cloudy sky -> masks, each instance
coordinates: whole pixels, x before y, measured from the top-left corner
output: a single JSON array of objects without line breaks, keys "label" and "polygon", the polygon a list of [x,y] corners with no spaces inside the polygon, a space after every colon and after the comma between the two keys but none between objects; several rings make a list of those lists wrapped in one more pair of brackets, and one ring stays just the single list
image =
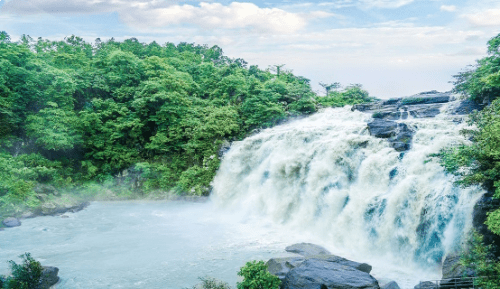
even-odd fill
[{"label": "cloudy sky", "polygon": [[319,90],[318,82],[360,83],[373,95],[383,98],[408,95],[433,89],[444,91],[451,89],[452,76],[486,54],[486,42],[500,32],[500,1],[496,0],[322,0],[309,2],[290,0],[256,0],[245,2],[222,0],[217,1],[133,0],[0,0],[0,30],[7,31],[15,41],[23,34],[57,40],[73,34],[92,42],[98,37],[104,40],[113,37],[118,40],[135,37],[142,42],[194,42],[198,44],[219,45],[228,56],[243,59],[262,68],[277,64],[284,64],[296,74],[309,78],[315,89]]}]

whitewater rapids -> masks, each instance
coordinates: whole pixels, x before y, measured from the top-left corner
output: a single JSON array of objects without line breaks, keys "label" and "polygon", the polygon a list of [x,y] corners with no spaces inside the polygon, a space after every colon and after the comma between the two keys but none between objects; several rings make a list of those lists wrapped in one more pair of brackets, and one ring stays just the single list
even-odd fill
[{"label": "whitewater rapids", "polygon": [[373,274],[384,278],[397,279],[402,287],[412,287],[420,280],[439,279],[441,262],[446,253],[458,248],[471,227],[473,206],[483,192],[478,188],[461,188],[454,185],[454,178],[443,170],[434,154],[449,145],[467,143],[459,131],[468,125],[446,111],[457,102],[444,105],[441,113],[433,118],[399,120],[415,131],[411,149],[403,153],[395,151],[386,140],[371,136],[367,128],[367,123],[373,120],[370,114],[350,110],[350,107],[324,110],[309,117],[264,130],[239,142],[234,142],[224,157],[219,170],[213,182],[213,203],[241,217],[254,221],[271,222],[280,226],[282,234],[289,235],[292,240],[311,241],[325,246],[336,254],[361,262],[370,262],[374,267]]}]

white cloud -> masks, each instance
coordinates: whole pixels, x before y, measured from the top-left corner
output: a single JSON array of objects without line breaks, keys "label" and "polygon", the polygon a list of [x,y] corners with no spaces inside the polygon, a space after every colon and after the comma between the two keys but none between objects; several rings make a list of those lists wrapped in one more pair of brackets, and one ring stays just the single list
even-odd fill
[{"label": "white cloud", "polygon": [[164,1],[158,0],[136,0],[132,1],[118,0],[93,0],[89,1],[79,0],[72,1],[60,0],[14,0],[7,3],[2,7],[1,11],[20,15],[45,14],[93,14],[111,12],[117,12],[125,23],[135,28],[144,29],[186,24],[191,25],[196,25],[202,28],[214,29],[218,28],[229,29],[237,29],[246,28],[255,30],[259,32],[288,33],[294,32],[304,27],[307,23],[305,17],[320,18],[334,16],[326,12],[315,11],[311,14],[292,13],[278,8],[261,8],[252,3],[233,2],[228,5],[200,2],[199,6],[187,5],[171,5]]},{"label": "white cloud", "polygon": [[292,13],[276,8],[261,8],[252,3],[247,3],[233,2],[227,6],[217,3],[205,3],[201,2],[199,7],[190,5],[175,5],[161,8],[129,10],[120,14],[123,20],[128,24],[132,26],[145,28],[152,27],[161,27],[178,24],[195,24],[201,27],[215,29],[220,28],[229,29],[233,29],[250,27],[261,32],[288,33],[294,32],[302,28],[306,25],[305,19],[298,14]]},{"label": "white cloud", "polygon": [[500,9],[487,9],[487,10],[480,12],[471,14],[467,14],[463,15],[462,16],[466,18],[472,25],[477,26],[499,26],[500,24]]},{"label": "white cloud", "polygon": [[409,4],[415,1],[413,0],[360,0],[360,2],[368,7],[387,8],[398,8]]},{"label": "white cloud", "polygon": [[441,11],[449,12],[453,12],[457,10],[457,7],[454,5],[442,5],[440,8]]}]

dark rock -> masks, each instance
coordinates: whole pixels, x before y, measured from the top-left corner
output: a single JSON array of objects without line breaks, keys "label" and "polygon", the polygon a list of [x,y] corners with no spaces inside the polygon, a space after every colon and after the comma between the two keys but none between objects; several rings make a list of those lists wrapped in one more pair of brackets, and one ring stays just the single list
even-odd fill
[{"label": "dark rock", "polygon": [[366,263],[360,263],[343,258],[338,256],[332,255],[317,255],[319,256],[314,256],[306,257],[306,259],[322,260],[324,261],[336,263],[340,265],[347,266],[354,268],[358,270],[366,273],[370,273],[372,269],[372,266]]},{"label": "dark rock", "polygon": [[363,288],[364,289],[377,289],[379,288],[377,280],[367,273],[354,269],[354,268],[323,260],[313,259],[308,259],[297,267],[290,270],[286,275],[283,287],[286,289],[322,289],[326,288],[331,289],[335,288],[340,289]]},{"label": "dark rock", "polygon": [[41,275],[40,282],[38,288],[39,289],[48,289],[59,281],[58,273],[59,269],[57,267],[47,266],[43,266],[42,277]]},{"label": "dark rock", "polygon": [[488,228],[484,223],[486,221],[488,212],[498,209],[500,205],[500,200],[492,198],[493,193],[490,192],[482,196],[480,200],[475,204],[473,211],[473,226],[475,230],[483,236],[483,242],[487,245],[492,245],[492,250],[496,257],[500,257],[500,251],[497,245],[500,244],[500,236],[493,233]]},{"label": "dark rock", "polygon": [[231,144],[227,140],[223,140],[225,141],[220,145],[220,147],[218,151],[218,157],[221,158],[229,151]]},{"label": "dark rock", "polygon": [[414,286],[414,289],[438,289],[439,287],[436,283],[428,281],[424,281],[426,282],[420,282],[418,285]]},{"label": "dark rock", "polygon": [[483,106],[478,104],[471,100],[467,99],[460,102],[460,105],[454,109],[451,113],[451,114],[458,115],[463,115],[472,113],[474,111],[480,111],[485,107]]},{"label": "dark rock", "polygon": [[403,98],[393,98],[385,101],[383,101],[382,105],[391,105],[399,103],[402,99]]},{"label": "dark rock", "polygon": [[5,227],[14,227],[21,226],[21,222],[16,218],[10,217],[3,220],[2,223]]},{"label": "dark rock", "polygon": [[394,281],[392,281],[388,283],[381,287],[381,289],[400,289],[399,285]]},{"label": "dark rock", "polygon": [[391,121],[376,119],[372,122],[368,123],[368,129],[371,135],[378,138],[389,138],[396,135],[396,132],[398,128],[398,123]]},{"label": "dark rock", "polygon": [[332,255],[329,251],[322,247],[321,246],[309,243],[301,243],[297,244],[294,244],[287,247],[284,249],[288,252],[295,253],[299,254],[303,256],[327,255]]},{"label": "dark rock", "polygon": [[442,267],[442,279],[448,279],[466,277],[472,277],[476,274],[473,270],[465,267],[460,263],[460,254],[451,254],[447,255],[443,262]]},{"label": "dark rock", "polygon": [[408,113],[414,117],[415,118],[429,118],[434,117],[440,113],[440,110],[441,104],[435,104],[431,105],[427,104],[425,105],[421,105],[408,108]]},{"label": "dark rock", "polygon": [[292,269],[298,266],[303,262],[305,261],[305,257],[288,257],[286,258],[273,258],[271,259],[267,262],[268,270],[270,273],[276,276],[281,280],[283,285],[286,274]]},{"label": "dark rock", "polygon": [[371,111],[376,110],[381,108],[383,104],[383,102],[374,102],[370,103],[360,104],[355,105],[354,104],[350,111],[354,111],[357,110],[363,112],[367,111]]}]

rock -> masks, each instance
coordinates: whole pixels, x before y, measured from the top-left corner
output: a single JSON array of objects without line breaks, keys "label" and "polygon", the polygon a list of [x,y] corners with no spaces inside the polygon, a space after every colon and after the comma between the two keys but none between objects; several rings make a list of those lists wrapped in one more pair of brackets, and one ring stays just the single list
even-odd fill
[{"label": "rock", "polygon": [[225,140],[224,140],[222,144],[221,144],[217,154],[219,158],[221,158],[229,151],[231,144],[229,141]]},{"label": "rock", "polygon": [[294,244],[287,247],[284,249],[288,252],[295,253],[299,254],[303,256],[324,255],[332,255],[329,251],[322,247],[321,246],[309,243],[301,243],[297,244]]},{"label": "rock", "polygon": [[87,207],[90,203],[89,202],[85,202],[75,205],[70,205],[60,206],[54,203],[48,202],[43,204],[42,203],[41,209],[38,213],[38,215],[48,215],[50,216],[62,214],[69,212],[75,213],[82,210]]},{"label": "rock", "polygon": [[473,228],[479,233],[483,236],[483,241],[485,245],[492,245],[493,252],[495,256],[500,257],[500,251],[497,244],[500,244],[500,236],[493,233],[488,228],[484,223],[487,217],[487,212],[494,210],[498,208],[500,204],[500,200],[492,198],[493,194],[492,192],[489,192],[484,195],[481,198],[474,206],[473,213]]},{"label": "rock", "polygon": [[398,123],[391,121],[384,120],[378,119],[376,119],[372,122],[368,123],[368,128],[370,135],[371,135],[378,138],[388,138],[392,137],[396,135],[396,131],[398,128]]},{"label": "rock", "polygon": [[480,111],[485,107],[483,106],[478,104],[471,100],[467,99],[460,102],[460,105],[454,109],[451,113],[451,114],[458,115],[462,115],[469,114],[476,110],[476,111]]},{"label": "rock", "polygon": [[26,212],[22,214],[20,218],[23,219],[34,218],[36,215],[32,212]]},{"label": "rock", "polygon": [[3,220],[2,223],[5,227],[14,227],[21,226],[21,222],[16,218],[10,217]]},{"label": "rock", "polygon": [[428,281],[424,281],[426,282],[420,282],[418,285],[414,286],[414,289],[438,289],[439,287],[436,283]]},{"label": "rock", "polygon": [[364,263],[360,263],[353,261],[334,255],[319,255],[315,256],[310,256],[305,258],[307,259],[322,260],[324,261],[336,263],[340,265],[347,266],[354,268],[358,270],[366,273],[370,273],[372,269],[372,266],[368,264]]},{"label": "rock", "polygon": [[38,288],[39,289],[48,289],[59,281],[58,273],[59,269],[57,267],[47,266],[43,266],[42,277],[41,275],[40,282]]},{"label": "rock", "polygon": [[305,261],[305,257],[288,257],[286,258],[273,258],[271,259],[267,262],[268,270],[270,273],[276,276],[281,280],[283,285],[286,274],[292,269],[298,266],[303,262]]},{"label": "rock", "polygon": [[442,267],[442,279],[446,279],[459,278],[466,276],[467,277],[472,277],[476,274],[475,273],[472,269],[467,268],[460,264],[460,255],[456,253],[457,254],[451,254],[447,255],[443,262]]},{"label": "rock", "polygon": [[377,280],[367,273],[360,271],[348,266],[344,266],[336,263],[315,259],[308,259],[297,267],[292,269],[287,273],[284,281],[283,288],[288,289],[322,289],[326,288],[331,289],[335,288],[340,289],[360,288],[367,289],[377,289],[379,288]]},{"label": "rock", "polygon": [[392,281],[388,283],[381,287],[381,289],[400,289],[399,285],[394,281]]},{"label": "rock", "polygon": [[372,122],[368,123],[368,129],[371,135],[380,138],[388,138],[390,144],[395,150],[400,152],[408,150],[410,147],[414,132],[410,130],[406,124],[397,122],[379,119],[376,119]]}]

